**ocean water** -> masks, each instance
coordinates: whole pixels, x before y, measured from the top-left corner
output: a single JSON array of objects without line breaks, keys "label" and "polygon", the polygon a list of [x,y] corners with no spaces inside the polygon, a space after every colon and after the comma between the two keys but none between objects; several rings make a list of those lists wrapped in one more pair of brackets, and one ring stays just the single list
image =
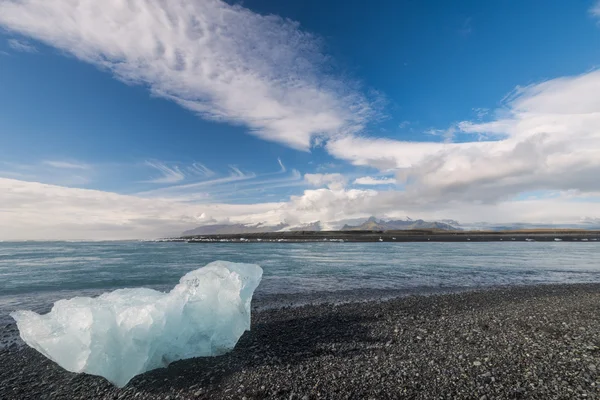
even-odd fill
[{"label": "ocean water", "polygon": [[83,295],[94,295],[119,288],[132,287],[148,287],[168,291],[187,272],[215,260],[255,263],[264,268],[264,277],[255,295],[256,303],[265,306],[320,301],[335,301],[373,296],[384,296],[408,293],[426,293],[505,285],[523,285],[545,283],[567,283],[600,282],[600,242],[569,242],[401,243],[221,243],[199,244],[131,241],[127,242],[36,242],[0,243],[0,324],[9,321],[8,312],[18,309],[30,309],[46,313],[55,300]]}]

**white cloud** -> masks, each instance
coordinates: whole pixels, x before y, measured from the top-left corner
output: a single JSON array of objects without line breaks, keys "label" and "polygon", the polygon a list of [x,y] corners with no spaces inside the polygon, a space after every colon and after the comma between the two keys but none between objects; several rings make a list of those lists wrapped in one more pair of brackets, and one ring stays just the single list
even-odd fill
[{"label": "white cloud", "polygon": [[600,214],[600,193],[590,197],[577,193],[559,193],[555,196],[517,201],[513,199],[502,200],[495,203],[469,202],[459,201],[431,202],[426,198],[417,198],[406,192],[399,191],[347,190],[318,189],[305,191],[302,196],[292,196],[289,202],[281,206],[286,220],[302,223],[318,220],[325,222],[376,215],[385,215],[390,218],[403,218],[408,215],[414,218],[422,218],[428,220],[437,220],[450,218],[458,220],[462,223],[471,223],[485,221],[500,223],[526,222],[531,223],[576,223],[588,218],[597,218]]},{"label": "white cloud", "polygon": [[58,161],[54,160],[47,160],[42,162],[42,164],[55,168],[62,169],[86,170],[88,170],[92,167],[88,164],[77,162]]},{"label": "white cloud", "polygon": [[436,143],[432,142],[428,143],[416,142],[403,142],[390,139],[353,136],[349,136],[330,141],[326,144],[326,148],[330,154],[337,158],[348,161],[357,166],[367,166],[374,167],[381,170],[391,170],[401,168],[407,168],[417,163],[428,155],[434,154],[440,150],[445,144]]},{"label": "white cloud", "polygon": [[219,0],[130,0],[82,0],[60,1],[34,0],[5,0],[0,3],[0,26],[33,38],[68,52],[85,61],[110,71],[121,80],[131,83],[147,85],[154,94],[174,101],[206,118],[248,126],[256,136],[307,151],[313,138],[359,131],[372,113],[369,102],[345,82],[323,73],[331,69],[318,38],[301,30],[298,23],[272,15],[263,16],[237,5],[231,5]]},{"label": "white cloud", "polygon": [[7,40],[9,47],[16,51],[30,53],[36,53],[37,49],[32,45],[27,42],[20,40],[14,39],[10,39],[8,40]]},{"label": "white cloud", "polygon": [[397,183],[396,179],[392,178],[376,178],[368,176],[364,176],[366,177],[362,177],[355,179],[354,184],[361,185],[393,185]]},{"label": "white cloud", "polygon": [[345,186],[347,182],[347,178],[341,174],[337,173],[321,174],[322,173],[310,174],[309,173],[304,175],[304,180],[309,184],[316,187],[321,187],[325,186],[331,189],[341,189]]},{"label": "white cloud", "polygon": [[406,182],[407,196],[426,198],[433,203],[454,200],[469,202],[496,202],[526,191],[539,190],[565,190],[594,191],[600,189],[600,181],[596,178],[600,172],[600,98],[600,70],[576,76],[560,78],[525,87],[519,87],[507,98],[504,108],[495,113],[496,119],[486,123],[462,122],[456,126],[460,133],[478,138],[482,135],[497,139],[457,143],[411,142],[365,137],[347,137],[330,141],[327,145],[328,151],[336,157],[347,160],[356,165],[374,167],[385,171],[396,170],[398,179]]}]

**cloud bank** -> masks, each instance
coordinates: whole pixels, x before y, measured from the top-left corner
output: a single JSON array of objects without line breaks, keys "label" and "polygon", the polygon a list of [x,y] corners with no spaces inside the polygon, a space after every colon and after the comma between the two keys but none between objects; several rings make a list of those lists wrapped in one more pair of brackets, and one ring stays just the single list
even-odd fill
[{"label": "cloud bank", "polygon": [[559,192],[545,198],[534,198],[515,201],[502,201],[495,204],[467,204],[459,202],[452,202],[445,204],[426,204],[407,197],[405,193],[397,191],[378,192],[374,190],[334,189],[325,188],[306,190],[302,195],[294,196],[284,202],[249,204],[196,204],[166,199],[152,199],[87,189],[70,188],[12,179],[0,178],[0,240],[138,239],[153,238],[178,235],[185,230],[208,223],[268,223],[274,225],[283,221],[293,224],[308,223],[320,219],[326,227],[328,222],[371,215],[384,215],[402,218],[407,215],[427,219],[442,219],[451,216],[464,223],[477,222],[484,220],[500,223],[515,222],[539,222],[570,223],[597,218],[600,192],[584,194],[573,192]]}]

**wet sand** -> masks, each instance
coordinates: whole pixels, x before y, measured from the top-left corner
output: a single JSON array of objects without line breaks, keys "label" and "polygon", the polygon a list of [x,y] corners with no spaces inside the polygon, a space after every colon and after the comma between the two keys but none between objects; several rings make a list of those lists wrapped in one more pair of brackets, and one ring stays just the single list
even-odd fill
[{"label": "wet sand", "polygon": [[33,350],[14,346],[0,351],[0,399],[260,399],[264,398],[291,399],[494,399],[526,398],[551,399],[600,398],[600,284],[581,284],[506,288],[428,296],[412,296],[388,300],[374,300],[342,304],[324,304],[256,311],[253,315],[252,330],[243,336],[233,352],[214,358],[200,358],[176,362],[166,369],[155,370],[135,378],[123,389],[116,388],[100,377],[68,373]]}]

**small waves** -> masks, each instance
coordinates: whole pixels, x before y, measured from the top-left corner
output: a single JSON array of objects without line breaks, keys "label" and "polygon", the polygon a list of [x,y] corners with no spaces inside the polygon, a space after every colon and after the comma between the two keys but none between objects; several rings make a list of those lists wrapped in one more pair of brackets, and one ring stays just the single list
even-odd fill
[{"label": "small waves", "polygon": [[391,291],[424,292],[441,288],[478,287],[548,283],[571,283],[600,282],[600,243],[567,242],[427,243],[272,243],[190,245],[185,243],[147,242],[132,241],[128,242],[42,242],[0,243],[0,315],[18,308],[47,307],[58,299],[90,292],[95,293],[126,287],[173,287],[183,274],[215,260],[256,263],[264,268],[263,281],[257,291],[257,296],[270,297],[293,294],[310,296],[317,293],[350,293],[354,291]]}]

